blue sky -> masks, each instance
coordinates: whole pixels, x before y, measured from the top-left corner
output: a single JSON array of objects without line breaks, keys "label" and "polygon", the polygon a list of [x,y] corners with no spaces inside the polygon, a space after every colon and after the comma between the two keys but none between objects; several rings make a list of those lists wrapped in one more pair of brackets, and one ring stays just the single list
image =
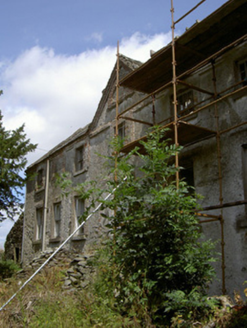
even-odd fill
[{"label": "blue sky", "polygon": [[[95,112],[103,90],[106,85],[116,59],[116,46],[119,39],[121,53],[134,59],[145,61],[149,58],[150,50],[158,50],[167,44],[171,39],[170,25],[171,26],[170,0],[128,0],[122,1],[114,0],[26,0],[18,1],[10,0],[1,2],[0,19],[0,28],[1,32],[0,45],[0,87],[5,93],[0,97],[0,107],[4,118],[3,123],[7,129],[13,129],[25,123],[25,131],[33,143],[38,143],[38,148],[36,152],[28,156],[29,165],[36,160],[61,141],[66,138],[77,129],[89,123],[92,119]],[[181,34],[197,20],[201,20],[226,2],[225,0],[207,0],[197,9],[176,27],[176,33]],[[181,16],[200,1],[198,0],[174,0],[175,14],[175,20]],[[6,234],[13,224],[7,220],[0,227],[0,247],[2,246]]]},{"label": "blue sky", "polygon": [[[36,45],[43,47],[53,48],[56,53],[65,54],[78,54],[87,49],[93,48],[98,49],[103,46],[110,45],[114,46],[119,38],[119,40],[125,37],[129,37],[137,31],[149,35],[168,32],[171,24],[170,5],[170,0],[127,0],[123,1],[113,0],[73,0],[69,1],[61,0],[27,0],[17,1],[11,0],[2,2],[0,16],[0,26],[1,32],[0,47],[1,51],[0,58],[7,58],[12,60],[22,52]],[[225,2],[221,0],[208,0],[184,21],[178,26],[182,31],[186,25],[189,26],[193,24],[196,19],[201,19]],[[175,17],[178,18],[190,8],[199,2],[198,0],[174,0],[175,13]]]}]

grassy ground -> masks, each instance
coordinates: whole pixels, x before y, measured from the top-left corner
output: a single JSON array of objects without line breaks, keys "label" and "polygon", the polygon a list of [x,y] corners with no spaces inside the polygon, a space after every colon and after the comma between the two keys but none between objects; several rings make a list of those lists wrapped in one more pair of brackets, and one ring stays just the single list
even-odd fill
[{"label": "grassy ground", "polygon": [[[114,297],[108,298],[96,293],[92,286],[85,290],[79,291],[71,291],[63,289],[63,278],[67,268],[61,267],[44,268],[15,298],[12,302],[5,307],[0,313],[0,327],[7,328],[19,328],[24,327],[37,328],[75,328],[79,327],[86,328],[95,327],[93,328],[138,327],[153,328],[157,327],[145,320],[145,326],[135,316],[135,312],[121,315],[114,304]],[[222,311],[220,307],[215,309],[214,318],[205,318],[205,322],[213,320],[215,325],[208,325],[197,322],[192,325],[197,328],[208,327],[231,328],[242,328],[247,327],[247,310],[239,310]],[[24,280],[16,278],[12,278],[5,282],[0,283],[0,298],[1,306],[17,291]],[[191,328],[191,324],[187,324],[178,318],[174,318],[173,328],[179,327]]]},{"label": "grassy ground", "polygon": [[[90,289],[81,291],[70,291],[62,289],[63,283],[63,279],[66,268],[58,267],[53,267],[42,271],[0,312],[0,327],[13,328],[29,327],[32,328],[36,327],[53,328],[65,328],[69,327],[73,328],[82,327],[135,327],[135,325],[128,325],[129,319],[124,318],[109,307],[109,301],[103,299],[99,296],[95,297]],[[24,281],[14,278],[12,278],[5,282],[0,283],[0,294],[1,306],[16,292]]]}]

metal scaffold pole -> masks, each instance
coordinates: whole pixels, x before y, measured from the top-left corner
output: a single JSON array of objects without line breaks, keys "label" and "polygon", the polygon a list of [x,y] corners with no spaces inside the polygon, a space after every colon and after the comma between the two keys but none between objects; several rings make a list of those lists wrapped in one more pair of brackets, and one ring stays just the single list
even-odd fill
[{"label": "metal scaffold pole", "polygon": [[[215,116],[216,132],[217,153],[218,169],[219,178],[218,176],[219,184],[219,197],[220,207],[223,203],[223,194],[222,175],[221,160],[222,156],[221,151],[221,139],[219,126],[219,122],[218,105],[216,102],[214,105]],[[224,224],[223,211],[223,207],[221,207],[220,223],[221,231],[221,248],[222,264],[221,262],[222,270],[222,293],[224,294],[226,293],[225,278],[225,251],[224,230]],[[211,62],[213,75],[212,81],[213,79],[214,93],[214,98],[217,99],[218,94],[217,90],[215,64],[214,66],[214,61]]]},{"label": "metal scaffold pole", "polygon": [[[173,77],[172,83],[173,87],[173,98],[174,118],[174,134],[175,146],[177,147],[179,146],[178,137],[178,127],[177,106],[177,86],[176,65],[175,44],[175,28],[174,15],[174,11],[173,0],[171,0],[171,11],[172,27],[171,25],[172,31],[172,57]],[[178,167],[179,169],[179,163],[178,152],[176,152],[175,159],[175,165],[177,169],[176,174],[176,184],[177,190],[179,187],[179,172]]]},{"label": "metal scaffold pole", "polygon": [[[119,118],[119,40],[117,43],[117,51],[116,74],[116,107],[115,126],[115,138],[119,137],[118,136]],[[114,179],[116,185],[117,183],[118,178],[117,175],[117,162],[118,154],[116,148],[115,151],[115,155],[114,153],[115,159],[115,166]],[[114,225],[114,234],[113,236],[114,240],[114,244],[115,246],[116,241],[116,237],[115,235],[116,231],[116,227]],[[113,255],[115,256],[115,248],[114,246]],[[116,208],[114,211],[114,216],[116,216]]]}]

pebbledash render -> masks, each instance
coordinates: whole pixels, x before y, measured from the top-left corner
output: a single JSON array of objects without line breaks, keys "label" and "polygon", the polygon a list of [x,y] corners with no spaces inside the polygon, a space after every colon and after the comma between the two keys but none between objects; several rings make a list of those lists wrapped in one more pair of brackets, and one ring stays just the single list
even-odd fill
[{"label": "pebbledash render", "polygon": [[[201,201],[200,224],[205,237],[218,242],[216,247],[220,254],[215,265],[217,277],[210,288],[211,293],[231,292],[235,289],[241,290],[243,282],[247,279],[247,149],[247,27],[245,20],[247,13],[247,3],[243,0],[230,0],[204,20],[195,24],[179,37],[173,38],[173,42],[150,56],[152,57],[144,64],[120,55],[104,91],[93,121],[87,126],[77,131],[28,168],[28,173],[35,174],[35,179],[27,182],[22,257],[23,264],[27,265],[33,258],[43,251],[54,249],[61,244],[78,225],[78,218],[82,213],[86,205],[75,193],[63,198],[60,189],[55,185],[57,173],[69,172],[74,186],[81,182],[103,177],[105,172],[104,161],[98,154],[109,155],[109,142],[114,135],[117,124],[120,137],[124,137],[123,154],[127,153],[137,145],[140,138],[144,138],[150,126],[156,124],[169,128],[168,137],[183,147],[178,159],[181,166],[180,176],[194,186],[197,193],[204,197]],[[78,232],[65,247],[80,251],[95,244],[107,232],[104,219],[97,213],[85,225],[84,229]],[[116,106],[118,110],[116,121]]]}]

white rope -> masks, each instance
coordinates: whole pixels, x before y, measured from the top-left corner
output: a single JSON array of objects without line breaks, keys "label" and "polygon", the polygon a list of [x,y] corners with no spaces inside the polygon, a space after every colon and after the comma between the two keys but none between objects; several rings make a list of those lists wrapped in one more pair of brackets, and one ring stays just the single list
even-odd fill
[{"label": "white rope", "polygon": [[[85,223],[87,221],[91,218],[91,216],[99,210],[103,203],[102,201],[94,210],[93,212],[89,214],[87,218],[83,221],[67,239],[53,252],[50,256],[31,276],[19,289],[0,309],[1,312],[15,297],[41,270],[58,252],[81,228]],[[112,190],[112,192],[107,195],[104,200],[105,201],[114,193],[127,178],[126,176],[121,183]]]}]

